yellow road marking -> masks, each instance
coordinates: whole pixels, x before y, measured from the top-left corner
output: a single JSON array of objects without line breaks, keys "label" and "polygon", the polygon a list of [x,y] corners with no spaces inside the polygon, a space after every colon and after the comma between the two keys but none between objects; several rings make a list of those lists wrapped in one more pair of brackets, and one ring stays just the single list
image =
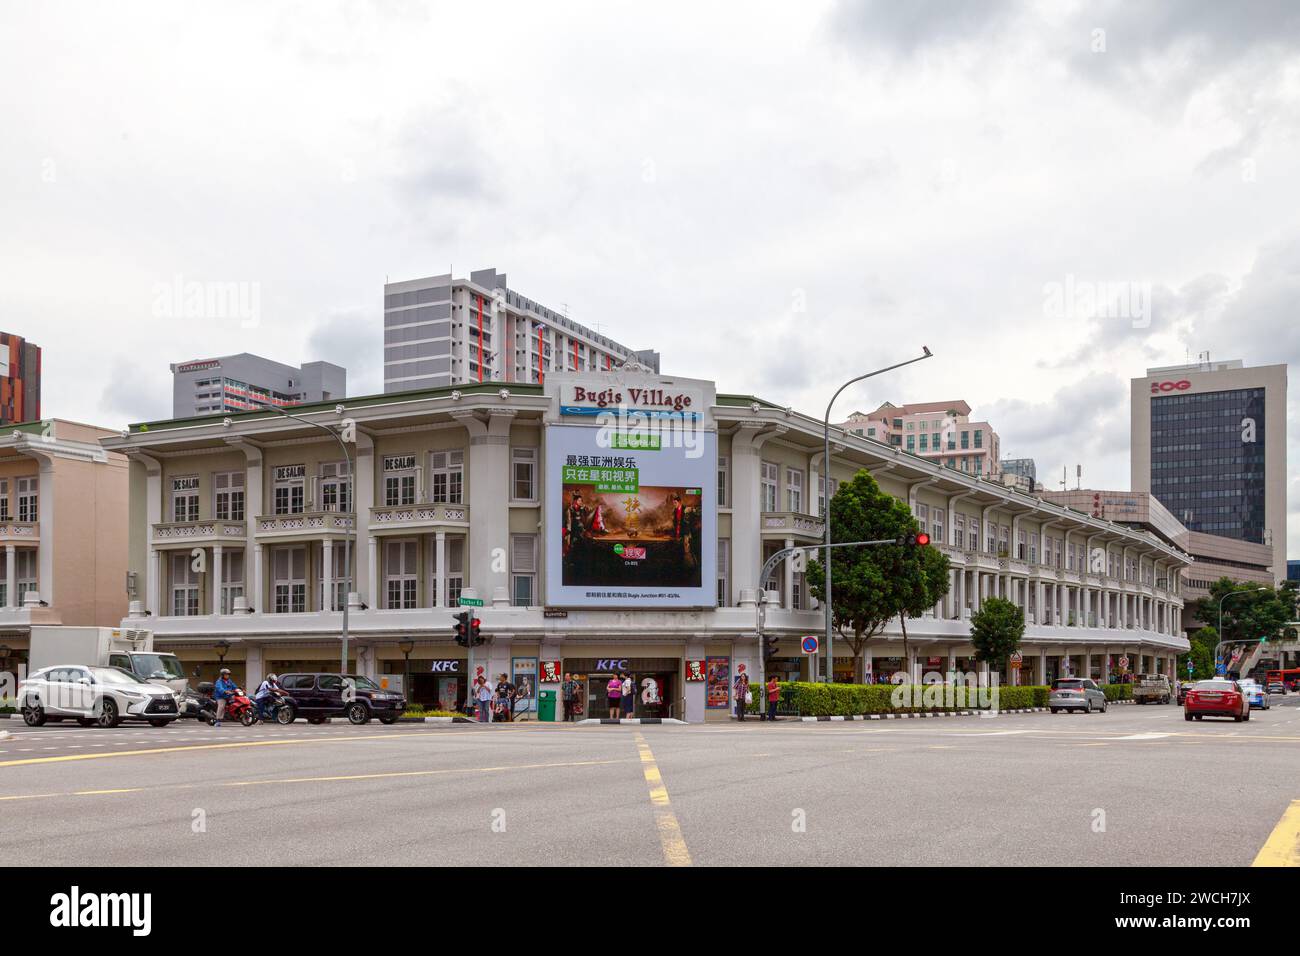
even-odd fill
[{"label": "yellow road marking", "polygon": [[1258,853],[1251,865],[1257,867],[1300,867],[1300,800],[1293,800]]},{"label": "yellow road marking", "polygon": [[74,791],[73,795],[79,796],[90,795],[100,795],[141,792],[144,788],[120,788],[116,789],[106,789],[94,790]]},{"label": "yellow road marking", "polygon": [[692,861],[677,819],[671,807],[669,795],[652,752],[642,733],[638,729],[634,736],[637,745],[650,798],[655,814],[655,820],[666,864],[670,866],[692,866]]},{"label": "yellow road marking", "polygon": [[379,772],[366,774],[323,776],[225,782],[219,785],[226,787],[239,787],[278,784],[349,781],[390,778],[431,776],[438,775],[501,772],[505,771],[602,765],[626,762],[621,759],[577,761],[465,768],[448,768],[435,770]]},{"label": "yellow road marking", "polygon": [[444,737],[441,733],[426,731],[410,732],[391,732],[379,734],[336,736],[325,737],[319,736],[204,744],[183,745],[142,749],[26,758],[0,761],[0,768],[5,767],[136,756],[182,752],[307,744],[327,742],[391,739],[416,736],[431,736]]}]

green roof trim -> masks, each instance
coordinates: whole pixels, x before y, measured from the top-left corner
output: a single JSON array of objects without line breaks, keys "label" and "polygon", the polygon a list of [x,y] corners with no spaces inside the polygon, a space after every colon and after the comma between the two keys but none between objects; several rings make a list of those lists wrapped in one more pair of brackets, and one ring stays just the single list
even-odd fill
[{"label": "green roof trim", "polygon": [[718,406],[741,407],[756,403],[763,407],[773,409],[781,409],[785,407],[750,395],[725,394],[718,393],[715,397],[715,401]]},{"label": "green roof trim", "polygon": [[[515,395],[542,396],[543,386],[526,383],[506,382],[483,382],[464,385],[361,396],[292,405],[285,409],[296,414],[331,410],[340,403],[350,409],[369,407],[399,402],[449,397],[453,391],[459,391],[464,395],[493,394],[506,387]],[[209,424],[229,417],[232,421],[244,421],[268,417],[282,417],[272,411],[244,411],[131,424],[129,428],[132,434]]]}]

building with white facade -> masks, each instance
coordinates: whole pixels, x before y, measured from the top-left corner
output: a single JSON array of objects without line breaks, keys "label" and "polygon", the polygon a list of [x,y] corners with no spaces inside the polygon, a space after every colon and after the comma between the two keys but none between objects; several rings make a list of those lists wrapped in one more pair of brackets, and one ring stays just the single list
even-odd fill
[{"label": "building with white facade", "polygon": [[[653,683],[662,703],[638,706],[638,713],[704,720],[729,714],[731,674],[762,668],[756,635],[757,601],[766,600],[765,628],[782,646],[771,666],[785,678],[809,673],[797,637],[821,631],[823,617],[789,560],[760,588],[760,568],[775,550],[822,541],[823,435],[820,419],[751,397],[717,392],[713,382],[667,377],[631,367],[546,376],[543,385],[497,382],[372,396],[296,409],[316,423],[348,430],[350,463],[327,434],[268,412],[232,415],[229,421],[152,421],[104,444],[131,459],[130,564],[147,587],[127,621],[134,627],[147,616],[157,644],[210,673],[222,659],[247,684],[266,672],[338,668],[342,603],[349,602],[353,669],[372,677],[404,673],[399,641],[414,640],[409,692],[417,701],[447,705],[463,698],[468,673],[507,673],[533,688],[556,672],[583,674],[598,714],[606,675],[622,667]],[[863,468],[910,507],[952,564],[949,595],[907,627],[912,660],[905,660],[898,623],[869,644],[872,672],[973,667],[968,618],[991,595],[1005,596],[1027,609],[1023,681],[1045,682],[1066,671],[1106,678],[1126,656],[1133,671],[1174,672],[1175,656],[1188,648],[1180,629],[1182,551],[1150,532],[1080,513],[856,434],[833,432],[830,491]],[[487,646],[469,651],[453,643],[452,620],[461,599],[477,600]],[[837,641],[833,671],[841,681],[853,673],[846,642]],[[351,587],[343,548],[355,533]]]},{"label": "building with white facade", "polygon": [[607,371],[634,359],[658,372],[658,352],[633,350],[507,287],[507,274],[487,269],[472,271],[468,279],[444,275],[387,283],[384,288],[384,389],[386,393],[494,381],[541,384],[548,373],[568,371]]}]

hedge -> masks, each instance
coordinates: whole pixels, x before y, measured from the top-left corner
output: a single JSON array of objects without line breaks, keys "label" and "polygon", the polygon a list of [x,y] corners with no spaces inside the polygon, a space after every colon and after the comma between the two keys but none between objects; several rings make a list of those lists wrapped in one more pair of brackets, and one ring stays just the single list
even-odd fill
[{"label": "hedge", "polygon": [[[991,701],[977,689],[962,685],[827,684],[806,682],[780,682],[779,714],[797,714],[801,716],[843,716],[909,712],[938,712],[950,710],[987,709]],[[998,686],[997,706],[1003,710],[1047,706],[1049,688],[1044,686]],[[754,700],[747,709],[747,713],[761,713],[766,711],[766,692],[751,684]],[[894,693],[902,689],[902,706],[894,706]]]},{"label": "hedge", "polygon": [[1105,694],[1107,702],[1132,699],[1132,683],[1099,684]]}]

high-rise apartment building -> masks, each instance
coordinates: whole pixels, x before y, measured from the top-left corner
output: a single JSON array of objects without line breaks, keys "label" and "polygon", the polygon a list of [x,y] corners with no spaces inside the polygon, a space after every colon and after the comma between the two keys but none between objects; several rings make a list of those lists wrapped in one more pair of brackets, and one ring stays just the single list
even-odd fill
[{"label": "high-rise apartment building", "polygon": [[896,447],[966,474],[992,477],[998,474],[999,454],[999,437],[987,422],[970,420],[971,407],[964,400],[896,405],[887,401],[871,413],[856,412],[836,428]]},{"label": "high-rise apartment building", "polygon": [[469,279],[456,279],[450,274],[389,283],[384,286],[384,389],[386,393],[490,381],[542,384],[548,371],[607,371],[633,359],[658,373],[659,353],[649,350],[635,351],[508,288],[506,274],[487,269],[471,272]]},{"label": "high-rise apartment building", "polygon": [[1287,377],[1285,364],[1246,368],[1240,360],[1211,362],[1207,359],[1199,363],[1148,369],[1146,376],[1131,381],[1131,485],[1134,491],[1150,491],[1189,531],[1268,546],[1272,549],[1271,573],[1275,581],[1286,575],[1286,407]]},{"label": "high-rise apartment building", "polygon": [[295,367],[247,353],[204,359],[170,365],[173,376],[173,419],[254,410],[259,404],[286,405],[342,399],[346,392],[346,369],[331,363],[318,361]]},{"label": "high-rise apartment building", "polygon": [[8,424],[41,419],[40,389],[41,381],[41,349],[18,335],[0,332],[0,424]]}]

